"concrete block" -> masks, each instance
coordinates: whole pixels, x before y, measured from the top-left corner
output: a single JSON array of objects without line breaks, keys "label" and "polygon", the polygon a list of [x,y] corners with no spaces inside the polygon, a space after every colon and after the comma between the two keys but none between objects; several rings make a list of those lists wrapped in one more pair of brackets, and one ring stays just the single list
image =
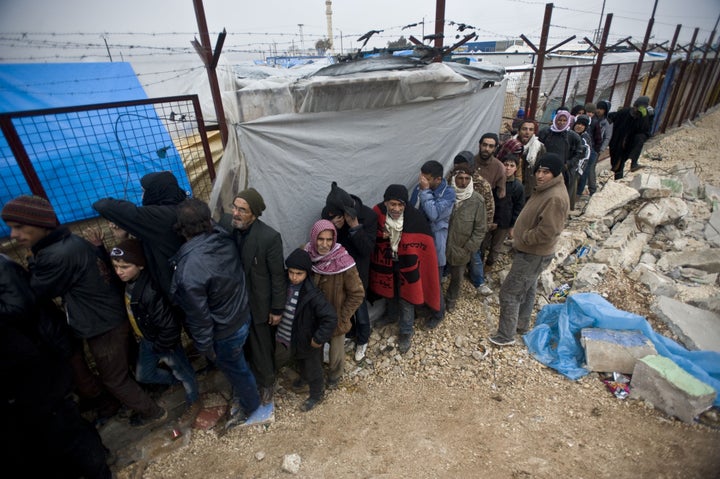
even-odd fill
[{"label": "concrete block", "polygon": [[663,186],[660,177],[656,175],[648,174],[643,173],[635,176],[631,182],[631,186],[639,192],[642,198],[650,199],[666,197],[670,196],[671,192],[669,188]]},{"label": "concrete block", "polygon": [[720,247],[720,210],[714,209],[710,217],[704,230],[704,236],[707,241],[711,246],[716,247]]},{"label": "concrete block", "polygon": [[581,289],[593,287],[602,282],[603,276],[608,269],[606,264],[590,263],[586,263],[580,270],[573,281],[573,289],[577,291]]},{"label": "concrete block", "polygon": [[720,272],[720,249],[716,248],[705,248],[697,250],[689,251],[671,252],[663,255],[656,265],[663,271],[668,271],[676,267],[690,267],[700,269],[712,273],[716,273]]},{"label": "concrete block", "polygon": [[595,193],[586,208],[584,213],[586,218],[602,218],[612,211],[622,207],[631,201],[640,197],[640,193],[635,189],[622,183],[614,181],[608,181],[603,188]]},{"label": "concrete block", "polygon": [[715,313],[701,309],[667,297],[659,296],[655,302],[651,305],[651,309],[656,315],[661,320],[677,335],[680,342],[687,348],[691,350],[703,350],[720,352],[720,316]]},{"label": "concrete block", "polygon": [[683,197],[683,186],[682,182],[678,180],[673,178],[663,177],[661,181],[662,186],[671,190],[672,196],[677,197]]},{"label": "concrete block", "polygon": [[656,271],[653,265],[640,262],[633,271],[630,276],[633,279],[641,282],[647,286],[652,294],[672,297],[676,295],[678,291],[675,282],[669,278]]},{"label": "concrete block", "polygon": [[627,375],[632,373],[637,359],[650,355],[656,355],[657,351],[651,341],[639,331],[629,330],[614,330],[594,328],[583,328],[581,332],[580,340],[585,350],[587,367],[593,371],[602,372],[620,372]]},{"label": "concrete block", "polygon": [[695,417],[712,406],[716,396],[716,392],[712,387],[689,374],[668,358],[657,355],[650,355],[638,360],[632,373],[630,398],[644,399],[670,416],[674,416],[687,423],[692,423]]},{"label": "concrete block", "polygon": [[666,224],[670,224],[687,215],[689,210],[687,204],[682,200],[678,198],[663,198],[656,201],[647,203],[640,208],[636,214],[638,228],[644,232],[652,234],[657,226]]}]

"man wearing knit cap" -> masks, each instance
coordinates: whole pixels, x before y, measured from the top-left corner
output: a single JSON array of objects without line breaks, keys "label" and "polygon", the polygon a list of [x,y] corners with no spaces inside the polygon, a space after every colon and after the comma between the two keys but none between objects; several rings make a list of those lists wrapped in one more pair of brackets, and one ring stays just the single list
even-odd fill
[{"label": "man wearing knit cap", "polygon": [[30,284],[36,296],[41,299],[62,298],[66,313],[68,324],[76,336],[85,340],[92,355],[101,380],[109,392],[130,409],[136,412],[133,423],[137,426],[144,426],[164,420],[167,415],[166,411],[152,400],[130,376],[128,366],[128,346],[129,324],[126,318],[121,285],[112,274],[110,265],[100,260],[94,246],[84,239],[74,235],[66,226],[59,226],[55,211],[45,198],[24,195],[15,198],[4,205],[0,214],[11,230],[11,238],[20,246],[30,248],[31,255],[28,261],[30,276]]},{"label": "man wearing knit cap", "polygon": [[252,320],[245,348],[249,362],[255,375],[263,404],[271,403],[273,399],[275,376],[274,353],[276,327],[279,323],[285,306],[286,279],[281,235],[274,229],[259,219],[266,207],[264,200],[260,193],[252,187],[237,193],[231,206],[232,214],[222,216],[220,224],[231,233],[240,254],[246,278],[246,288],[248,293]]},{"label": "man wearing knit cap", "polygon": [[517,218],[514,229],[513,240],[514,255],[511,269],[501,287],[499,296],[500,304],[500,314],[497,332],[488,340],[499,347],[514,344],[516,332],[522,335],[529,330],[532,312],[534,307],[538,276],[552,261],[558,239],[564,228],[566,219],[569,213],[569,198],[563,180],[564,161],[558,154],[547,153],[538,160],[535,173],[537,186]]},{"label": "man wearing knit cap", "polygon": [[384,317],[376,321],[376,327],[381,327],[391,323],[399,322],[399,351],[403,354],[409,350],[414,332],[415,305],[427,305],[432,311],[440,311],[440,281],[438,275],[437,257],[432,233],[424,215],[408,203],[408,191],[404,185],[393,184],[387,187],[384,196],[384,201],[375,205],[374,210],[378,217],[376,245],[371,261],[370,270],[370,290],[374,298],[387,298],[388,304]]},{"label": "man wearing knit cap", "polygon": [[638,161],[645,142],[651,136],[652,116],[649,110],[649,98],[641,95],[634,103],[632,107],[622,109],[608,114],[608,121],[613,124],[612,136],[609,143],[612,170],[615,174],[615,179],[623,178],[625,164],[628,158],[631,162],[630,172],[634,172],[642,168]]}]

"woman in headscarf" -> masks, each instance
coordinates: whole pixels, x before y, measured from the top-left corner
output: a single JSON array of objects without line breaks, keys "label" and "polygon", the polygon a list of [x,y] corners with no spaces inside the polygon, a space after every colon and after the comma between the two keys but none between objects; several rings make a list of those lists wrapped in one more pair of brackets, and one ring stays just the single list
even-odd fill
[{"label": "woman in headscarf", "polygon": [[337,243],[337,232],[333,223],[327,220],[319,220],[313,226],[310,232],[310,241],[306,244],[305,249],[310,256],[312,263],[313,281],[317,287],[336,311],[338,320],[336,328],[330,341],[329,367],[327,387],[332,388],[336,387],[344,371],[344,335],[351,329],[351,318],[363,301],[365,292],[355,262],[343,246]]},{"label": "woman in headscarf", "polygon": [[563,174],[565,183],[570,199],[570,210],[574,209],[578,178],[577,168],[584,155],[585,150],[581,138],[576,132],[571,129],[572,117],[571,113],[565,110],[558,110],[551,126],[543,129],[539,132],[538,137],[545,146],[548,153],[554,153],[559,155],[563,161],[564,165]]}]

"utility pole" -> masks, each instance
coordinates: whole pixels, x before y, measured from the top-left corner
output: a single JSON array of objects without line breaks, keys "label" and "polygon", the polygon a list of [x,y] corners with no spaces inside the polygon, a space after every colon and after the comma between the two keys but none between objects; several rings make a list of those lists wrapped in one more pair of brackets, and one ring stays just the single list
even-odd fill
[{"label": "utility pole", "polygon": [[226,34],[225,28],[219,36],[214,52],[211,46],[202,0],[193,0],[201,42],[200,44],[195,38],[191,43],[201,58],[206,68],[208,74],[209,84],[212,96],[223,147],[227,146],[228,136],[228,131],[216,69]]},{"label": "utility pole", "polygon": [[642,46],[639,52],[639,56],[638,61],[633,70],[629,81],[625,99],[624,106],[629,106],[634,95],[634,92],[647,48],[654,23],[654,16],[657,8],[658,0],[655,0],[651,17],[648,24]]},{"label": "utility pole", "polygon": [[303,29],[304,24],[298,24],[299,30],[300,40],[300,44],[301,54],[304,50],[304,46]]}]

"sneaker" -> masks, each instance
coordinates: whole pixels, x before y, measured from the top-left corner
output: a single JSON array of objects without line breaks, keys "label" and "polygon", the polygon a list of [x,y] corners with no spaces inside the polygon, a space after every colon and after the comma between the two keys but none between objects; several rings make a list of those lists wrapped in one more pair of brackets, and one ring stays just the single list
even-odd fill
[{"label": "sneaker", "polygon": [[231,414],[229,418],[226,422],[224,428],[226,431],[236,427],[244,424],[248,419],[248,415],[240,408],[234,413],[236,414]]},{"label": "sneaker", "polygon": [[317,398],[310,397],[302,403],[300,407],[301,411],[306,412],[311,410],[320,403],[321,403],[323,399],[322,395],[321,397]]},{"label": "sneaker", "polygon": [[484,284],[479,285],[476,289],[477,292],[482,295],[485,296],[493,294],[493,290],[489,288],[486,283],[482,283]]},{"label": "sneaker", "polygon": [[400,334],[398,344],[398,348],[401,354],[405,353],[409,350],[411,346],[411,342],[412,334]]},{"label": "sneaker", "polygon": [[164,421],[167,417],[167,410],[164,408],[158,406],[159,411],[155,414],[150,416],[144,416],[140,414],[135,414],[129,418],[129,422],[131,427],[138,428],[150,427],[158,424]]},{"label": "sneaker", "polygon": [[507,340],[498,335],[496,335],[489,338],[488,339],[490,342],[498,346],[507,346],[511,345],[515,343],[514,339]]},{"label": "sneaker", "polygon": [[178,424],[182,426],[190,426],[194,423],[197,416],[202,408],[202,400],[197,400],[186,408],[184,412],[178,420]]},{"label": "sneaker", "polygon": [[355,351],[355,355],[354,357],[356,362],[360,362],[361,361],[365,358],[367,348],[367,344],[357,345]]}]

